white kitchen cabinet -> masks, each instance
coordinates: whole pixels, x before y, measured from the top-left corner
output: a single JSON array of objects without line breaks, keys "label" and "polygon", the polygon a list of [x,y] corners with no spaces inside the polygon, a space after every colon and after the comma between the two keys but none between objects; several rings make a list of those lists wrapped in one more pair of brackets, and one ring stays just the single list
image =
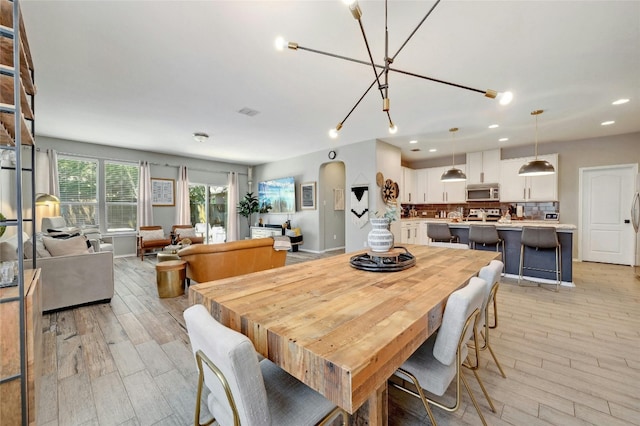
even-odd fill
[{"label": "white kitchen cabinet", "polygon": [[538,158],[549,162],[554,166],[556,173],[549,175],[542,176],[522,177],[518,175],[519,168],[527,162],[536,159],[533,157],[520,158],[501,161],[500,197],[500,201],[507,202],[546,201],[558,201],[558,154],[550,154],[548,155],[539,155]]},{"label": "white kitchen cabinet", "polygon": [[402,180],[400,184],[400,202],[406,204],[411,203],[415,203],[416,195],[416,181],[415,176],[416,170],[405,167],[402,167]]},{"label": "white kitchen cabinet", "polygon": [[401,225],[401,244],[418,244],[419,236],[418,232],[419,230],[419,221],[403,221]]},{"label": "white kitchen cabinet", "polygon": [[428,183],[428,169],[419,169],[415,171],[416,190],[415,203],[418,204],[423,204],[427,203]]},{"label": "white kitchen cabinet", "polygon": [[[451,165],[444,167],[428,168],[427,185],[427,202],[434,204],[461,203],[466,203],[466,182],[442,182],[440,179],[443,173],[450,169]],[[463,170],[465,169],[465,165],[457,165],[453,167]]]},{"label": "white kitchen cabinet", "polygon": [[495,149],[486,151],[467,153],[467,164],[466,172],[467,178],[467,184],[496,183],[500,181],[500,173],[501,169],[500,156],[500,149]]}]

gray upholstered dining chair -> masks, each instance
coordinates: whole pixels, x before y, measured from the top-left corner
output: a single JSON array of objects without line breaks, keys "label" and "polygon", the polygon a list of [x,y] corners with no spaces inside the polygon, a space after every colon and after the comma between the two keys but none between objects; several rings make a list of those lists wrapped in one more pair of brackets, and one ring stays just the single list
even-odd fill
[{"label": "gray upholstered dining chair", "polygon": [[[488,266],[482,267],[478,275],[486,282],[485,293],[485,297],[483,301],[483,306],[479,317],[478,328],[483,339],[481,346],[478,348],[482,351],[488,349],[492,357],[502,376],[507,378],[490,344],[490,328],[496,328],[498,315],[496,296],[500,280],[500,276],[504,266],[503,262],[496,260],[492,260]],[[493,305],[494,315],[494,327],[490,327],[489,322],[489,309]]]},{"label": "gray upholstered dining chair", "polygon": [[201,398],[204,384],[210,392],[207,398],[207,406],[214,418],[209,424],[216,420],[220,426],[240,425],[245,426],[284,425],[298,426],[319,424],[323,425],[341,415],[343,426],[347,420],[347,413],[265,358],[260,361],[252,343],[247,337],[222,325],[213,318],[203,305],[195,305],[185,310],[184,315],[189,337],[199,372],[195,417],[195,426],[200,424]]},{"label": "gray upholstered dining chair", "polygon": [[431,222],[427,224],[427,236],[434,242],[446,242],[450,243],[459,242],[459,237],[451,234],[449,227],[447,223],[441,223]]},{"label": "gray upholstered dining chair", "polygon": [[[555,228],[551,227],[523,227],[521,235],[521,246],[519,272],[518,283],[520,283],[523,277],[523,272],[525,269],[549,272],[554,272],[556,276],[556,287],[555,291],[559,291],[559,287],[561,282],[561,266],[562,268],[561,248]],[[544,249],[555,249],[555,269],[551,270],[543,269],[536,266],[525,266],[525,247],[535,248],[535,250]]]},{"label": "gray upholstered dining chair", "polygon": [[505,249],[505,243],[503,239],[501,239],[495,225],[490,224],[488,225],[479,225],[473,224],[469,226],[469,244],[472,249],[476,249],[477,245],[480,244],[483,246],[490,245],[495,245],[496,251],[499,251],[499,247],[502,246],[502,258],[506,260]]},{"label": "gray upholstered dining chair", "polygon": [[[479,348],[476,327],[482,307],[486,285],[485,280],[473,276],[467,286],[452,293],[447,301],[440,329],[415,351],[403,365],[394,373],[394,377],[388,384],[421,399],[432,424],[437,425],[429,404],[432,404],[451,412],[459,410],[461,402],[461,382],[463,383],[484,425],[486,422],[473,393],[462,371],[463,361],[469,362],[467,342],[473,337],[475,348]],[[456,401],[453,406],[426,397],[424,390],[441,397],[455,379]],[[493,412],[495,408],[476,370],[472,370]],[[407,378],[411,381],[417,392],[406,387],[405,383]],[[403,383],[397,383],[399,378]]]}]

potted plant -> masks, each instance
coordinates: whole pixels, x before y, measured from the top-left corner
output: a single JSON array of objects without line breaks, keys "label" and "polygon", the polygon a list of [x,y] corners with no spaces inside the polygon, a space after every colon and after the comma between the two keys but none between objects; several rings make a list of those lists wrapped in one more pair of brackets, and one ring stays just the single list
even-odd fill
[{"label": "potted plant", "polygon": [[244,197],[239,203],[237,207],[238,213],[242,216],[247,218],[249,229],[251,226],[251,218],[254,213],[258,213],[260,209],[258,198],[254,196],[253,192],[247,192]]}]

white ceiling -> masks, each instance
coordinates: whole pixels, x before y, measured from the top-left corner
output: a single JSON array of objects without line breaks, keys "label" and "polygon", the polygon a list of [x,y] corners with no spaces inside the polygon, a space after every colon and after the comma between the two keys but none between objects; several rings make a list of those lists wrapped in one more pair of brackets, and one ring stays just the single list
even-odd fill
[{"label": "white ceiling", "polygon": [[[640,131],[640,1],[442,1],[393,63],[397,68],[481,89],[511,90],[516,97],[509,107],[476,93],[400,74],[390,74],[391,115],[400,131],[391,139],[379,92],[372,90],[345,123],[338,140],[328,139],[327,131],[341,121],[373,80],[372,68],[304,51],[275,51],[273,42],[278,35],[307,47],[362,59],[368,58],[357,22],[340,0],[306,1],[22,1],[22,9],[36,69],[36,133],[45,136],[255,165],[313,152],[377,138],[401,147],[404,161],[413,161],[451,154],[450,127],[459,127],[454,148],[459,153],[534,143],[534,109],[546,110],[539,118],[539,143],[589,138]],[[433,1],[388,1],[390,54],[394,53],[434,2]],[[384,63],[384,1],[361,1],[362,20],[376,63]],[[200,144],[190,136],[199,130],[212,136]],[[238,113],[244,106],[260,112],[252,118]],[[629,97],[630,103],[613,107],[612,101]],[[600,126],[604,120],[616,120],[613,126]],[[499,137],[509,137],[509,142],[498,143]],[[500,124],[498,129],[488,129],[489,124]]]}]

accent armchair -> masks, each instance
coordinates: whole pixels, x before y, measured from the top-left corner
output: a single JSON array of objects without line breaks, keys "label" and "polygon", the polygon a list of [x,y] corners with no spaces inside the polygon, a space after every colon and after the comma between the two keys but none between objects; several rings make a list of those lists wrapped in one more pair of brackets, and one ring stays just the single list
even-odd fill
[{"label": "accent armchair", "polygon": [[137,238],[137,250],[141,260],[143,262],[145,252],[154,250],[159,248],[163,248],[166,246],[171,244],[171,239],[165,236],[162,226],[140,226]]},{"label": "accent armchair", "polygon": [[185,238],[189,238],[192,244],[200,244],[204,242],[204,236],[198,236],[196,232],[196,228],[191,225],[187,224],[187,225],[172,225],[172,232],[176,235],[178,243]]}]

